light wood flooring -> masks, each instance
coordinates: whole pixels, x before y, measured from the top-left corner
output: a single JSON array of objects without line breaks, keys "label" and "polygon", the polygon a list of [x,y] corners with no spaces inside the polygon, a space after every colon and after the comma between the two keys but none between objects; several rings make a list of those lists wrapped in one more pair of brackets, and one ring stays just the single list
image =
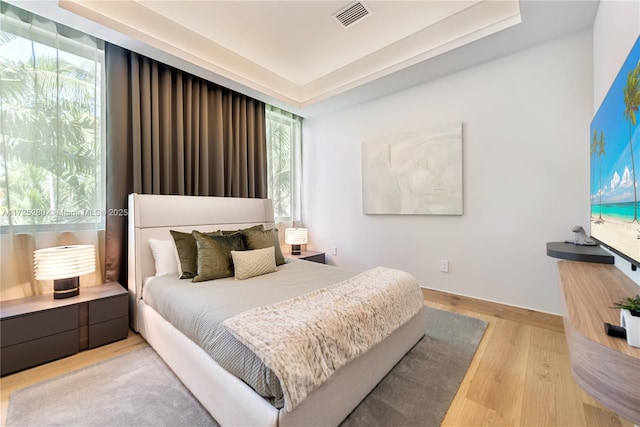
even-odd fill
[{"label": "light wood flooring", "polygon": [[[443,422],[443,426],[616,426],[633,427],[631,423],[608,411],[582,391],[572,379],[561,317],[425,289],[423,293],[428,306],[486,320],[489,324],[479,348]],[[145,341],[132,331],[127,339],[8,376],[0,379],[1,411],[0,425],[5,425],[9,394],[19,389],[115,356],[145,345]]]},{"label": "light wood flooring", "polygon": [[616,426],[633,427],[632,423],[610,412],[585,393],[575,382],[572,377],[561,316],[557,316],[430,290],[423,289],[426,305],[482,319],[489,324],[468,371],[443,422],[443,426]]}]

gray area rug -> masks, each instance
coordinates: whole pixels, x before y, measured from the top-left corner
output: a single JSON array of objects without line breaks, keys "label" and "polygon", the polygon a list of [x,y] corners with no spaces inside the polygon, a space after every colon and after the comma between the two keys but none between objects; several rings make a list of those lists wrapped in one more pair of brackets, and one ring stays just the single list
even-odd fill
[{"label": "gray area rug", "polygon": [[[71,373],[16,391],[10,395],[6,426],[110,426],[214,426],[218,425],[151,348],[145,347]],[[476,319],[427,307],[427,334],[394,368],[347,418],[341,426],[438,426],[443,419],[468,368],[486,327],[486,322]]]}]

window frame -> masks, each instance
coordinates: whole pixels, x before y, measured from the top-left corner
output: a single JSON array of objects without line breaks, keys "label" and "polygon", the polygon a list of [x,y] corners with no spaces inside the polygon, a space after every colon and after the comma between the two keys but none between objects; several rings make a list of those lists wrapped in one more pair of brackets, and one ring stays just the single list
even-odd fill
[{"label": "window frame", "polygon": [[288,128],[289,135],[288,176],[289,187],[288,204],[288,211],[285,215],[281,216],[278,207],[280,199],[276,199],[273,189],[273,169],[272,165],[268,165],[268,196],[274,204],[274,214],[276,222],[286,222],[301,221],[302,189],[302,118],[293,114],[267,104],[265,117],[267,124],[267,137],[268,163],[272,157],[273,145],[272,136],[271,123],[276,123],[281,126]]},{"label": "window frame", "polygon": [[[12,178],[8,176],[0,182],[0,191],[5,199],[4,206],[0,207],[0,234],[36,231],[41,232],[58,231],[62,229],[71,230],[105,229],[106,185],[106,72],[104,45],[103,41],[73,29],[3,3],[2,8],[2,32],[24,39],[28,43],[35,43],[55,50],[54,59],[58,62],[59,58],[72,55],[80,60],[90,61],[94,65],[93,74],[96,81],[93,100],[95,119],[92,136],[89,142],[93,149],[96,170],[93,176],[93,193],[89,204],[90,208],[73,210],[58,204],[57,184],[52,184],[56,189],[54,198],[49,204],[52,209],[33,209],[13,208],[11,201],[11,192],[7,186]],[[2,175],[9,173],[7,156],[0,156]],[[2,148],[6,150],[10,133],[0,135],[2,139]],[[27,219],[17,222],[11,220],[10,216],[22,216]],[[60,95],[61,86],[56,82],[56,97]],[[28,219],[46,216],[45,222]],[[49,176],[60,179],[58,173],[49,172]],[[75,222],[64,219],[73,218],[85,218]],[[56,136],[55,147],[60,145],[60,137]],[[88,46],[84,41],[90,40],[96,46]],[[16,57],[5,56],[8,61],[15,61]],[[62,115],[59,111],[56,120]],[[56,77],[60,70],[56,68]]]}]

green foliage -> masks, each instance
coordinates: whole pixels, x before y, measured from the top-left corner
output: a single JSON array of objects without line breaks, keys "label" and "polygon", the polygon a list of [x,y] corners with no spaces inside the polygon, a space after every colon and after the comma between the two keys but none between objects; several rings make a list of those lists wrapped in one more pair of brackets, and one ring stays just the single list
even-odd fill
[{"label": "green foliage", "polygon": [[626,85],[623,89],[623,94],[625,107],[624,114],[625,119],[629,121],[633,127],[636,125],[636,116],[638,112],[638,107],[640,104],[640,61],[633,70],[628,73]]},{"label": "green foliage", "polygon": [[[599,168],[599,189],[603,188],[602,187],[602,169],[601,164],[602,160],[600,159],[605,153],[605,136],[603,131],[600,131],[599,140],[598,137],[597,130],[594,128],[593,133],[592,141],[590,147],[590,153],[591,157],[596,156],[599,158],[598,164]],[[599,194],[599,199],[600,210],[599,219],[602,219],[602,192],[600,189]]]},{"label": "green foliage", "polygon": [[[632,182],[637,183],[636,177],[633,146],[632,127],[636,126],[637,120],[638,107],[640,106],[640,60],[634,69],[628,73],[626,85],[623,89],[623,96],[625,107],[623,114],[626,120],[629,121],[629,145],[631,156]],[[633,196],[634,194],[634,221],[638,223],[637,198],[637,188],[634,187]]]},{"label": "green foliage", "polygon": [[[94,222],[102,219],[85,215],[56,217],[59,210],[76,211],[97,208],[101,192],[101,157],[100,76],[95,66],[79,57],[72,64],[54,49],[36,50],[32,41],[32,51],[40,53],[28,59],[0,57],[1,140],[0,153],[0,215],[0,225],[43,224],[49,223]],[[14,213],[25,210],[46,210],[47,215],[20,215]],[[0,44],[11,42],[16,37],[1,31]]]},{"label": "green foliage", "polygon": [[618,302],[614,302],[614,308],[624,309],[635,312],[640,312],[640,295],[636,295],[635,297],[628,297]]},{"label": "green foliage", "polygon": [[270,192],[269,196],[272,200],[274,205],[274,214],[276,217],[283,218],[291,217],[292,177],[291,163],[292,159],[291,130],[291,125],[285,120],[279,120],[276,116],[267,115],[267,145],[268,185]]}]

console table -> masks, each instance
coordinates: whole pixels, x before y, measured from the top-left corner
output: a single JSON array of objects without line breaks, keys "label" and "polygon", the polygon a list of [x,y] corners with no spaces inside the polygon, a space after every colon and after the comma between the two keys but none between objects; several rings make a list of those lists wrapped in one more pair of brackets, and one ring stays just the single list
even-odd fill
[{"label": "console table", "polygon": [[565,312],[563,318],[571,365],[574,378],[581,387],[602,404],[635,424],[640,424],[640,349],[628,345],[626,340],[609,336],[605,334],[604,322],[619,325],[619,310],[610,308],[614,302],[639,293],[639,287],[614,265],[572,261],[559,261],[558,266]]},{"label": "console table", "polygon": [[599,246],[584,246],[566,242],[548,242],[546,245],[547,251],[547,255],[557,258],[576,261],[610,264],[614,264],[614,257],[608,252],[603,249]]},{"label": "console table", "polygon": [[307,251],[306,250],[301,252],[301,254],[295,255],[291,254],[287,254],[286,257],[292,258],[309,261],[324,264],[325,262],[325,252]]},{"label": "console table", "polygon": [[128,333],[128,291],[118,283],[108,283],[99,286],[82,287],[78,296],[62,299],[53,299],[52,294],[47,294],[0,302],[0,375],[2,376],[70,355],[83,350],[126,338]]}]

